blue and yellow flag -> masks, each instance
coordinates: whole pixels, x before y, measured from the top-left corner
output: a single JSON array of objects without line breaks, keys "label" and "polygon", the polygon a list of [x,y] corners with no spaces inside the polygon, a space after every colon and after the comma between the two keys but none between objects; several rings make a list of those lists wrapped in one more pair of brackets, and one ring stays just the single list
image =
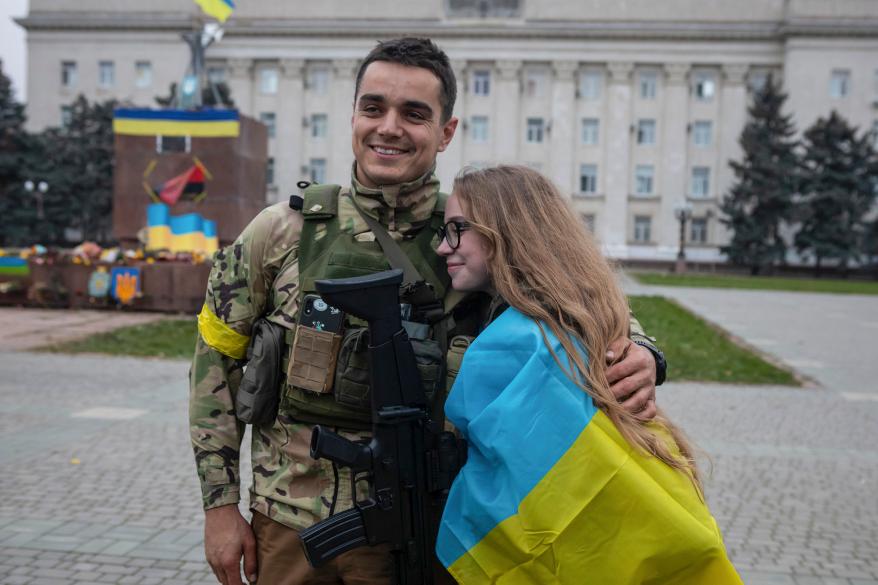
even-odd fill
[{"label": "blue and yellow flag", "polygon": [[218,241],[216,223],[196,213],[191,213],[178,216],[171,216],[169,206],[163,203],[154,203],[147,206],[147,238],[146,249],[150,251],[161,250],[168,250],[173,253],[184,252],[198,252],[208,254],[212,254],[218,250]]},{"label": "blue and yellow flag", "polygon": [[[469,442],[468,461],[453,484],[438,533],[437,555],[458,582],[467,584],[608,584],[741,585],[741,581],[727,557],[717,524],[688,477],[655,459],[632,449],[605,414],[595,408],[590,397],[566,376],[551,354],[536,322],[511,307],[486,329],[466,352],[460,372],[446,404],[446,415]],[[545,327],[548,342],[564,364],[567,356],[557,338]]]},{"label": "blue and yellow flag", "polygon": [[237,137],[240,133],[240,116],[238,110],[193,110],[117,108],[114,112],[113,129],[115,134],[141,136],[184,136],[212,138]]},{"label": "blue and yellow flag", "polygon": [[200,6],[204,13],[215,18],[220,22],[224,22],[229,18],[235,7],[235,3],[231,0],[194,0]]}]

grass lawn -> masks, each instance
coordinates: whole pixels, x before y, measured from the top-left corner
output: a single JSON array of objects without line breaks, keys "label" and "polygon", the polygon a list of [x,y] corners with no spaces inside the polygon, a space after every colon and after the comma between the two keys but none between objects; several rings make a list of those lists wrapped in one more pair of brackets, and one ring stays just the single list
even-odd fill
[{"label": "grass lawn", "polygon": [[[657,337],[659,346],[665,353],[669,362],[669,380],[690,380],[753,384],[773,384],[800,385],[791,374],[766,362],[758,356],[730,341],[726,336],[678,305],[661,297],[647,296],[630,297],[631,307],[649,334]],[[192,356],[196,331],[196,319],[175,319],[137,326],[127,327],[92,336],[84,340],[49,346],[46,351],[70,353],[82,352],[184,359],[189,360]]]},{"label": "grass lawn", "polygon": [[191,360],[194,349],[196,330],[196,319],[192,319],[178,319],[159,321],[142,325],[125,327],[109,332],[96,334],[83,340],[67,342],[46,347],[46,351],[66,353],[101,353],[106,354]]},{"label": "grass lawn", "polygon": [[702,274],[681,274],[641,272],[630,272],[629,274],[643,284],[655,285],[769,290],[878,295],[878,281],[866,281],[850,280],[757,276]]},{"label": "grass lawn", "polygon": [[668,379],[674,381],[683,380],[749,384],[764,384],[801,385],[792,374],[767,362],[752,352],[733,343],[727,336],[677,304],[662,297],[654,296],[632,296],[629,300],[632,309],[648,333],[657,338],[657,344],[665,354],[669,364]]}]

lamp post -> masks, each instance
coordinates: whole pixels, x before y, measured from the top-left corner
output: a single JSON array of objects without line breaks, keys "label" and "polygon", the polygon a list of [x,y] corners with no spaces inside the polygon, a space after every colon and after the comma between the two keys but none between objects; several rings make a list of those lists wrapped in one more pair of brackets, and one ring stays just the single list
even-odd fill
[{"label": "lamp post", "polygon": [[685,242],[685,230],[686,222],[691,218],[693,209],[692,204],[684,200],[676,205],[674,209],[674,213],[680,225],[679,240],[679,249],[674,271],[676,273],[684,273],[686,269]]},{"label": "lamp post", "polygon": [[26,180],[24,183],[24,189],[36,199],[37,207],[37,217],[40,221],[44,219],[44,197],[49,189],[49,184],[43,180],[36,182],[32,180]]}]

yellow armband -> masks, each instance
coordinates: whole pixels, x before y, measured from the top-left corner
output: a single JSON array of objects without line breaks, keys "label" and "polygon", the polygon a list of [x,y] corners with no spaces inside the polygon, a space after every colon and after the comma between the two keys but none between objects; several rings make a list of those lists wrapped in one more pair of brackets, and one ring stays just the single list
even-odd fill
[{"label": "yellow armband", "polygon": [[236,332],[212,312],[205,303],[198,317],[198,330],[204,340],[209,346],[223,354],[239,360],[245,356],[250,337]]}]

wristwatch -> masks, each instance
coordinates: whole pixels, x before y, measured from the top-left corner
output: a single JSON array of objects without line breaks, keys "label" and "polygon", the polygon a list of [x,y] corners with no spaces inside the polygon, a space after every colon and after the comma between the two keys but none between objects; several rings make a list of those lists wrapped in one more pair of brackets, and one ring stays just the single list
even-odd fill
[{"label": "wristwatch", "polygon": [[649,350],[652,354],[656,363],[656,376],[655,385],[659,386],[665,381],[667,372],[667,362],[663,352],[649,342],[641,340],[633,340],[634,343]]}]

